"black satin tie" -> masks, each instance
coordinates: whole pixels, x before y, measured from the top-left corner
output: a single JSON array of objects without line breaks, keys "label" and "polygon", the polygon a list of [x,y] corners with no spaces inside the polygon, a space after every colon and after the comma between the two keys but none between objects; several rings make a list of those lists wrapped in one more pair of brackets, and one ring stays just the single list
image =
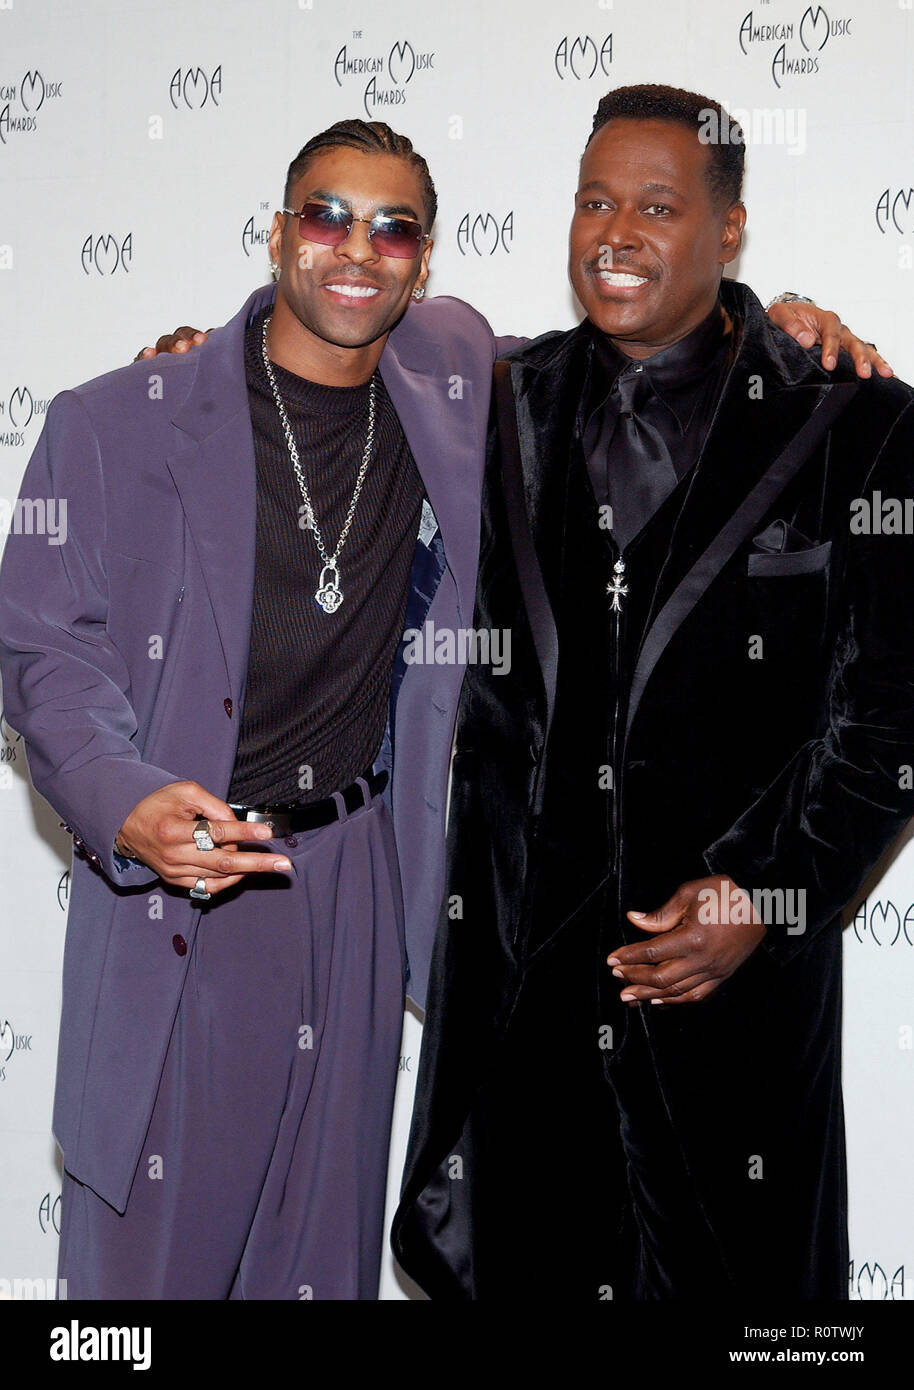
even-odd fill
[{"label": "black satin tie", "polygon": [[618,396],[619,417],[607,453],[607,472],[608,494],[612,508],[613,534],[620,549],[625,549],[677,485],[677,476],[663,434],[650,420],[651,412],[666,409],[653,391],[641,363],[623,368],[612,389]]}]

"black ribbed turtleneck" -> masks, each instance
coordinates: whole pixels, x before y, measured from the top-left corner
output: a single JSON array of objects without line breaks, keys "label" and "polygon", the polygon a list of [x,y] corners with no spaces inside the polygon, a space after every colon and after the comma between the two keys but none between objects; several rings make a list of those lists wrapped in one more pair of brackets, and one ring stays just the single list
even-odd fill
[{"label": "black ribbed turtleneck", "polygon": [[[403,629],[410,573],[423,495],[422,484],[396,413],[377,372],[375,376],[376,404],[374,449],[349,534],[339,558],[343,604],[328,616],[315,601],[322,564],[312,532],[298,526],[303,501],[261,355],[261,334],[268,307],[247,327],[245,361],[257,473],[256,562],[248,668],[239,744],[228,800],[236,803],[309,802],[348,785],[374,760],[383,738],[393,662]],[[367,436],[369,385],[334,387],[312,383],[273,363],[273,370],[291,425],[327,553],[335,550],[355,484]]]}]

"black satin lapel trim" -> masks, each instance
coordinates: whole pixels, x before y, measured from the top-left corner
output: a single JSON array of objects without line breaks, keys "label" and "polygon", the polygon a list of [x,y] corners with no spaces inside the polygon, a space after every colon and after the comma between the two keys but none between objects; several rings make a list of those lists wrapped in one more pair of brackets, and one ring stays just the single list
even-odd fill
[{"label": "black satin lapel trim", "polygon": [[735,514],[782,449],[786,448],[813,412],[820,397],[821,384],[801,385],[788,389],[765,382],[766,395],[759,401],[749,395],[753,377],[759,376],[747,362],[737,361],[728,377],[699,456],[689,473],[680,482],[686,492],[673,525],[669,549],[658,574],[650,610],[649,624],[729,518]]},{"label": "black satin lapel trim", "polygon": [[[494,388],[505,504],[514,555],[534,645],[541,669],[546,699],[546,716],[544,732],[544,750],[547,745],[555,707],[558,658],[558,634],[531,532],[525,494],[520,444],[515,409],[511,366],[497,360],[494,366]],[[546,761],[544,756],[540,761],[534,799],[535,813],[541,809],[544,786],[542,771]]]},{"label": "black satin lapel trim", "polygon": [[558,346],[542,364],[523,360],[510,364],[526,506],[534,544],[549,594],[555,594],[560,580],[561,545],[558,530],[564,510],[565,489],[581,393],[592,345],[586,323],[561,338]]},{"label": "black satin lapel trim", "polygon": [[675,633],[714,579],[793,477],[858,389],[855,383],[821,386],[818,400],[807,420],[681,580],[649,628],[640,652],[631,685],[626,727],[627,737],[647,682],[662,653]]}]

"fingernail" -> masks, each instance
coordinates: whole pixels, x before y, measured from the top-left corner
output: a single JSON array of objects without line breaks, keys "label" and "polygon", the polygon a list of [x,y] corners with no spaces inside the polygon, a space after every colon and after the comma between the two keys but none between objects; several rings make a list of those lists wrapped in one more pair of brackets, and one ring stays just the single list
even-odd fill
[{"label": "fingernail", "polygon": [[612,972],[615,977],[624,978],[622,970],[615,968]]},{"label": "fingernail", "polygon": [[827,369],[833,369],[835,365],[835,358],[829,354],[824,360],[824,364]]},{"label": "fingernail", "polygon": [[607,962],[610,966],[616,966],[620,964],[618,958],[614,956],[610,956]]},{"label": "fingernail", "polygon": [[278,871],[288,871],[292,868],[290,861],[283,859],[275,862],[274,869]]},{"label": "fingernail", "polygon": [[640,911],[631,911],[628,915],[633,918],[639,919],[647,915]]},{"label": "fingernail", "polygon": [[658,998],[652,998],[649,1002],[652,1004],[662,1004],[664,1001]]},{"label": "fingernail", "polygon": [[622,993],[620,997],[622,1001],[634,1001],[636,997],[630,993]]}]

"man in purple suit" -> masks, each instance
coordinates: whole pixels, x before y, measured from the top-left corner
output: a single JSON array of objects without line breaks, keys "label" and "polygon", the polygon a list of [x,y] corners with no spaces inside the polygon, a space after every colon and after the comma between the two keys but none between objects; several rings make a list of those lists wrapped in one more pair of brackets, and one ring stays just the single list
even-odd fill
[{"label": "man in purple suit", "polygon": [[482,317],[451,299],[405,314],[424,294],[436,197],[425,161],[387,127],[348,121],[312,139],[293,163],[269,245],[281,279],[256,293],[198,353],[133,364],[57,397],[25,475],[21,496],[66,499],[67,543],[11,533],[0,574],[0,646],[6,718],[24,736],[32,779],[72,830],[75,841],[54,1121],[65,1164],[59,1273],[71,1298],[368,1299],[377,1296],[388,1145],[408,968],[425,975],[443,868],[425,849],[442,841],[447,758],[397,757],[392,786],[386,786],[395,746],[449,748],[460,667],[404,664],[402,633],[429,620],[447,630],[471,623],[478,538],[478,494],[495,339]]},{"label": "man in purple suit", "polygon": [[256,292],[201,350],[134,364],[57,397],[24,478],[21,497],[66,500],[67,542],[11,533],[0,572],[0,658],[7,720],[24,735],[33,782],[73,830],[74,849],[54,1123],[65,1164],[59,1273],[73,1298],[366,1299],[377,1296],[388,1142],[405,987],[421,1006],[443,881],[444,804],[461,664],[406,663],[404,630],[469,628],[473,618],[480,489],[492,362],[500,346],[483,318],[461,301],[423,299],[436,199],[425,161],[385,125],[351,120],[313,138],[293,162],[269,242],[279,284]]}]

